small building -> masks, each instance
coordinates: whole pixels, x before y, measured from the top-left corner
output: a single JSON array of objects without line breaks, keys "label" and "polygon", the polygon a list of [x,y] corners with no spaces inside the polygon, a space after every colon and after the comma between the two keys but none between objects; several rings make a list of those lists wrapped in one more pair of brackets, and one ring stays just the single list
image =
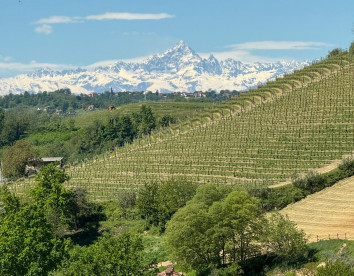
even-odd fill
[{"label": "small building", "polygon": [[93,105],[91,105],[87,107],[88,112],[89,111],[91,111],[95,110],[95,106]]},{"label": "small building", "polygon": [[53,113],[55,110],[56,109],[52,106],[48,106],[44,107],[43,111],[46,112]]},{"label": "small building", "polygon": [[95,92],[91,92],[86,95],[89,97],[93,97],[97,95],[97,93]]},{"label": "small building", "polygon": [[48,165],[52,163],[58,163],[58,167],[61,168],[62,168],[62,161],[63,157],[44,157],[42,158],[28,159],[25,169],[25,173],[28,177],[28,175],[37,174],[42,166]]}]

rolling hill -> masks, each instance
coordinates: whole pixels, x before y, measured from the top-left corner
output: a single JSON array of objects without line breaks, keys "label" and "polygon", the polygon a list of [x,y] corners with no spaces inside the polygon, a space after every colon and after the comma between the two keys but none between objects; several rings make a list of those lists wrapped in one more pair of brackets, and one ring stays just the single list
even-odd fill
[{"label": "rolling hill", "polygon": [[214,108],[183,122],[147,136],[105,155],[69,166],[67,171],[71,178],[67,185],[71,187],[78,186],[86,188],[94,200],[114,200],[122,189],[137,188],[147,182],[183,177],[188,180],[202,184],[207,182],[242,186],[248,188],[269,186],[286,181],[296,174],[327,166],[344,155],[351,153],[354,147],[354,65],[349,55],[341,55],[320,62],[285,76],[258,88],[242,94],[228,102],[215,105]]},{"label": "rolling hill", "polygon": [[219,105],[206,116],[201,116],[143,138],[101,158],[98,158],[67,168],[72,180],[67,185],[85,187],[95,199],[113,199],[120,189],[133,188],[150,181],[160,181],[175,177],[183,177],[194,182],[203,183],[209,182],[238,185],[249,187],[267,186],[285,181],[295,174],[325,166],[351,152],[354,147],[354,77],[354,65],[346,55],[335,59],[329,59],[301,70],[237,97],[229,103]]}]

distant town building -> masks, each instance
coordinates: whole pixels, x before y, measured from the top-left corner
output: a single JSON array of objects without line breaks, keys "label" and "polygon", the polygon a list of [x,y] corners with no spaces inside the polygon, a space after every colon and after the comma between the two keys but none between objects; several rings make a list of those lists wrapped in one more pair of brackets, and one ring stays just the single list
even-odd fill
[{"label": "distant town building", "polygon": [[52,106],[47,106],[45,107],[44,107],[43,111],[46,112],[50,112],[50,113],[55,111],[55,108]]}]

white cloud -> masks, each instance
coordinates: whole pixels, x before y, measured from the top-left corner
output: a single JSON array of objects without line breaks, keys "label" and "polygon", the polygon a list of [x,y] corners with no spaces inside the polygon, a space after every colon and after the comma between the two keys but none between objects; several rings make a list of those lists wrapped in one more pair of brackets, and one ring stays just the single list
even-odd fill
[{"label": "white cloud", "polygon": [[47,18],[43,18],[33,23],[36,24],[55,24],[72,23],[79,23],[83,22],[82,19],[83,18],[78,17],[60,16],[54,16]]},{"label": "white cloud", "polygon": [[172,18],[176,16],[170,14],[164,13],[150,14],[152,13],[105,13],[103,14],[93,15],[89,15],[85,17],[81,17],[77,16],[73,17],[65,16],[54,16],[37,20],[32,24],[42,25],[34,29],[38,33],[49,34],[53,31],[51,24],[79,23],[84,23],[85,21],[89,21],[93,20],[97,21],[108,20],[159,20],[163,19]]},{"label": "white cloud", "polygon": [[96,15],[91,15],[84,17],[88,20],[158,20],[170,18],[172,18],[175,16],[165,13],[154,14],[144,13],[106,13],[102,14]]},{"label": "white cloud", "polygon": [[255,42],[248,42],[237,44],[228,45],[227,48],[231,48],[234,50],[301,50],[318,49],[322,47],[326,47],[331,46],[331,45],[321,42],[294,41],[257,41]]},{"label": "white cloud", "polygon": [[325,47],[330,47],[331,45],[326,43],[320,42],[294,41],[258,41],[254,42],[247,42],[238,44],[234,44],[226,46],[229,50],[219,52],[203,53],[199,53],[202,57],[206,58],[212,53],[216,58],[220,60],[224,60],[230,58],[243,62],[248,63],[261,62],[265,63],[270,62],[274,62],[282,60],[292,60],[292,58],[286,57],[271,57],[259,56],[252,53],[252,51],[259,50],[316,50],[321,49]]},{"label": "white cloud", "polygon": [[44,24],[35,28],[35,32],[42,34],[48,35],[52,33],[53,29],[51,25]]},{"label": "white cloud", "polygon": [[0,55],[0,61],[9,62],[11,59],[11,57]]},{"label": "white cloud", "polygon": [[289,58],[284,57],[282,58],[271,58],[262,56],[252,55],[250,51],[240,50],[234,50],[230,51],[219,52],[201,53],[197,53],[203,58],[208,58],[211,54],[215,56],[218,60],[225,60],[229,58],[246,63],[256,63],[254,62],[269,63],[276,62],[282,60],[292,60]]},{"label": "white cloud", "polygon": [[43,63],[39,63],[35,61],[31,61],[30,63],[10,62],[0,62],[0,76],[3,77],[9,77],[14,76],[20,74],[33,72],[33,71],[44,68],[49,68],[53,70],[57,70],[58,71],[66,69],[76,69],[77,67],[78,66],[62,64]]}]

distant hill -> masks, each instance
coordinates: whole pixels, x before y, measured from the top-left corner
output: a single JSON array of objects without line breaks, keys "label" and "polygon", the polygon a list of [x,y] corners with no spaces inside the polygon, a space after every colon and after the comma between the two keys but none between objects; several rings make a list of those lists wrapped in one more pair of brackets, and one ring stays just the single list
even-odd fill
[{"label": "distant hill", "polygon": [[310,63],[293,61],[289,62],[261,63],[247,64],[231,59],[220,61],[211,55],[208,59],[202,58],[182,41],[177,45],[161,54],[151,56],[142,62],[130,63],[120,61],[110,65],[91,68],[78,68],[74,70],[54,71],[49,68],[44,68],[33,73],[20,75],[10,78],[0,79],[0,95],[11,93],[16,94],[26,92],[34,92],[53,91],[68,88],[74,93],[85,93],[110,91],[111,87],[115,91],[152,91],[169,92],[184,91],[188,92],[214,90],[245,90],[253,87],[284,74],[303,67]]}]

